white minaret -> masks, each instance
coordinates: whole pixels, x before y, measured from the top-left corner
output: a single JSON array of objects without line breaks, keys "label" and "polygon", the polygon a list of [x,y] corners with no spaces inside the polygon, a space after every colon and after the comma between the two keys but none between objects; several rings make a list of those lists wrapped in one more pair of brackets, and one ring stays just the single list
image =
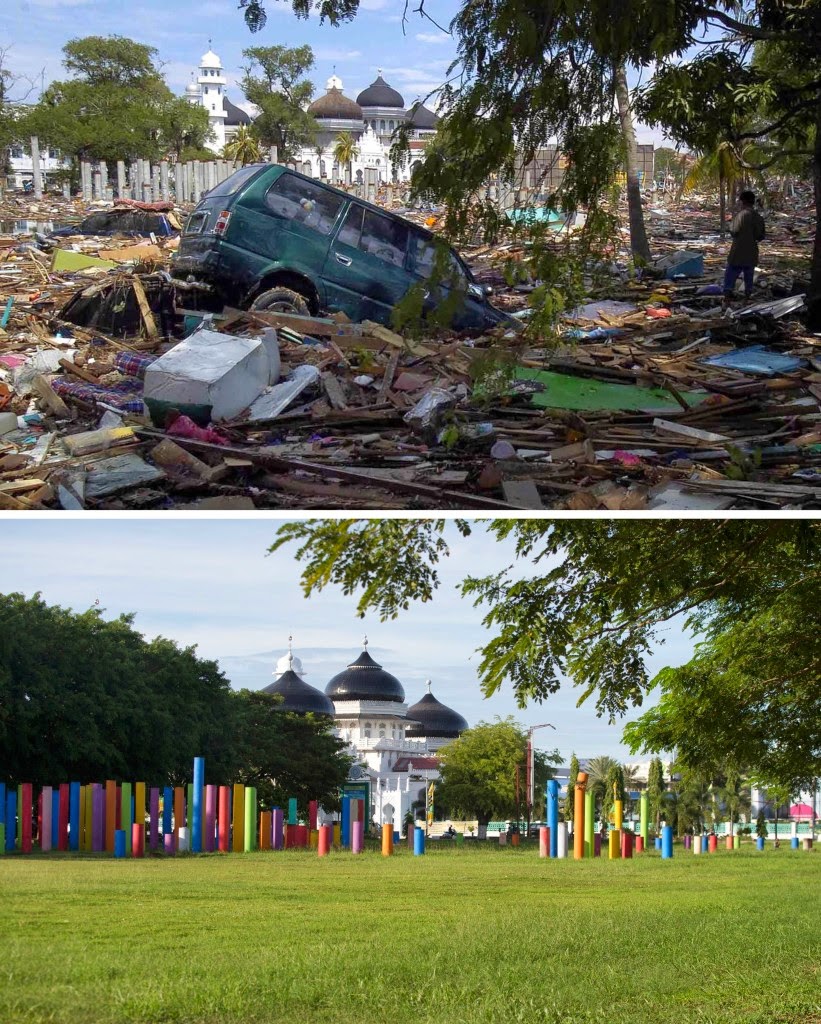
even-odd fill
[{"label": "white minaret", "polygon": [[211,41],[209,39],[209,49],[200,59],[198,82],[202,104],[208,112],[210,125],[216,140],[208,144],[210,149],[217,153],[221,153],[225,142],[225,125],[226,115],[224,101],[226,82],[220,58],[210,48]]}]

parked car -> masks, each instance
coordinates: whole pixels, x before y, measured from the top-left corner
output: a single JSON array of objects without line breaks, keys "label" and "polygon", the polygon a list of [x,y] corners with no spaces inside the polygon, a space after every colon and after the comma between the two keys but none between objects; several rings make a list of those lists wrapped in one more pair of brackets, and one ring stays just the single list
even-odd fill
[{"label": "parked car", "polygon": [[[393,309],[415,283],[430,279],[439,241],[432,233],[391,212],[280,165],[256,164],[241,168],[205,195],[187,220],[171,272],[173,278],[192,289],[204,289],[208,296],[199,306],[217,311],[225,306],[315,315],[321,310],[342,311],[354,322],[370,319],[389,326]],[[459,294],[458,308],[450,324],[455,328],[482,331],[498,326],[518,326],[518,322],[489,303],[486,290],[476,283],[461,257],[448,245],[446,255],[448,285],[435,285],[425,292],[423,312],[430,312],[455,289]]]}]

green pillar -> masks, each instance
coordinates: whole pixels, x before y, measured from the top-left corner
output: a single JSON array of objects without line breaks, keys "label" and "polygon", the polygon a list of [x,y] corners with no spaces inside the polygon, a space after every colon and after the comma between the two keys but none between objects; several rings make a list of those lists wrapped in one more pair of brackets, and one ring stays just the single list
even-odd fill
[{"label": "green pillar", "polygon": [[244,852],[250,852],[257,849],[257,792],[255,787],[246,787],[245,792]]},{"label": "green pillar", "polygon": [[584,854],[585,858],[592,858],[594,855],[594,793],[592,789],[588,789],[585,794],[584,844]]},{"label": "green pillar", "polygon": [[640,833],[646,850],[648,843],[648,794],[646,790],[641,792],[640,797]]}]

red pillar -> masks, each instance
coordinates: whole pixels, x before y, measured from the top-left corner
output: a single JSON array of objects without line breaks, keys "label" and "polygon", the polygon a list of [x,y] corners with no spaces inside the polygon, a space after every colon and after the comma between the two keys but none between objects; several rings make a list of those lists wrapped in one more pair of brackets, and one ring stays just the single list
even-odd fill
[{"label": "red pillar", "polygon": [[61,783],[59,787],[59,805],[58,826],[57,849],[61,851],[68,851],[68,845],[69,798],[69,783]]},{"label": "red pillar", "polygon": [[32,827],[33,805],[33,791],[31,783],[21,783],[21,806],[19,812],[21,816],[21,850],[25,853],[32,853]]}]

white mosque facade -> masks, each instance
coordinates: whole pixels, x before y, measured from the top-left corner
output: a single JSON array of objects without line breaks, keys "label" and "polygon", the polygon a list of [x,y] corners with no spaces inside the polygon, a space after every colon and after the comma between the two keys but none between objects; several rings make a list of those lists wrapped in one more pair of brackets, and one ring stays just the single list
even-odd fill
[{"label": "white mosque facade", "polygon": [[[417,100],[408,106],[402,95],[385,81],[379,68],[376,79],[354,99],[345,95],[342,80],[334,74],[327,82],[325,94],[313,101],[307,109],[317,122],[316,140],[296,153],[292,166],[310,176],[323,179],[333,184],[408,182],[413,168],[436,131],[438,116]],[[201,57],[198,69],[186,89],[186,100],[195,105],[202,105],[208,112],[213,139],[207,146],[216,154],[221,154],[224,146],[234,137],[239,126],[252,124],[252,116],[229,100],[226,94],[226,75],[219,56],[210,49]],[[410,154],[399,166],[392,163],[390,153],[394,132],[405,123],[411,123]],[[349,133],[355,146],[352,160],[340,165],[334,154],[338,137]]]},{"label": "white mosque facade", "polygon": [[336,732],[356,761],[345,787],[345,794],[365,799],[368,819],[374,826],[391,823],[399,831],[409,811],[417,819],[424,817],[427,788],[439,778],[438,751],[468,727],[466,719],[434,698],[429,682],[427,691],[416,704],[408,705],[402,684],[368,654],[366,639],[362,653],[328,683],[323,692],[305,683],[301,660],[290,652],[278,660],[274,682],[263,691],[282,695],[284,710],[333,716]]}]

